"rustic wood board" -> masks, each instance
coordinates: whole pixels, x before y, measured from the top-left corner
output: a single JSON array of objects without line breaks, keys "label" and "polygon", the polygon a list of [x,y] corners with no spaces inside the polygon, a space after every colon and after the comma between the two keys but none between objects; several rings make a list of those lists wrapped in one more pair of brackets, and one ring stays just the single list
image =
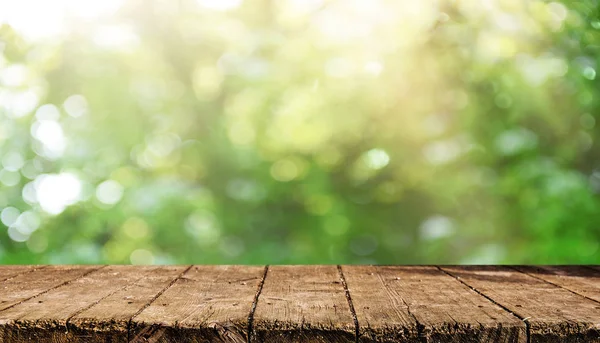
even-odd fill
[{"label": "rustic wood board", "polygon": [[600,270],[593,269],[588,267],[580,266],[519,266],[514,268],[537,278],[548,282],[571,291],[572,292],[581,295],[599,303],[600,306]]},{"label": "rustic wood board", "polygon": [[[5,338],[24,341],[51,342],[104,342],[108,340],[127,341],[128,327],[127,319],[123,320],[123,312],[129,312],[131,317],[138,310],[125,305],[130,305],[127,300],[122,301],[119,311],[104,305],[111,306],[110,302],[115,300],[113,296],[122,296],[129,293],[127,289],[156,275],[159,270],[164,274],[171,274],[171,279],[176,277],[183,269],[170,267],[170,268],[142,266],[108,266],[88,274],[73,281],[66,285],[52,289],[34,298],[30,299],[2,312],[2,317],[5,322],[4,327]],[[152,295],[158,293],[161,289],[154,289]],[[89,320],[90,314],[97,318]],[[165,286],[155,280],[158,286]],[[109,313],[102,312],[108,309]],[[108,302],[99,306],[104,301]]]},{"label": "rustic wood board", "polygon": [[99,268],[91,266],[83,267],[58,266],[56,267],[48,267],[41,269],[37,269],[33,271],[19,274],[2,282],[0,289],[0,311],[5,311],[22,302],[44,293],[56,287],[59,287]]},{"label": "rustic wood board", "polygon": [[164,267],[144,268],[143,273],[137,272],[138,268],[129,268],[121,272],[129,272],[131,283],[106,297],[93,306],[72,317],[69,321],[72,327],[80,331],[84,337],[93,335],[98,338],[98,342],[117,341],[127,341],[130,320],[147,306],[173,283],[190,267],[180,266]]},{"label": "rustic wood board", "polygon": [[98,266],[81,266],[79,267],[67,266],[52,267],[38,268],[30,272],[24,273],[1,282],[0,293],[0,341],[7,342],[26,342],[33,341],[44,342],[44,338],[37,338],[38,329],[36,325],[28,326],[29,323],[21,325],[20,316],[15,316],[14,313],[19,311],[20,308],[25,307],[34,302],[42,305],[45,295],[61,287],[65,287],[70,283],[101,268]]},{"label": "rustic wood board", "polygon": [[424,340],[435,342],[503,342],[525,343],[527,339],[526,326],[524,322],[470,289],[453,278],[434,267],[424,266],[401,267],[393,266],[376,267],[370,266],[342,266],[357,316],[360,329],[360,342],[420,342]]},{"label": "rustic wood board", "polygon": [[3,282],[20,275],[28,273],[38,269],[42,269],[46,266],[28,266],[16,265],[14,266],[3,266],[0,270],[0,282]]},{"label": "rustic wood board", "polygon": [[600,304],[565,289],[528,275],[511,268],[494,266],[472,266],[470,267],[441,267],[446,271],[499,305],[524,320],[528,325],[530,342],[600,342]]},{"label": "rustic wood board", "polygon": [[265,267],[246,266],[195,266],[185,273],[169,288],[132,320],[131,335],[133,342],[232,342],[238,343],[247,342],[249,327],[249,317],[255,297],[264,275]]},{"label": "rustic wood board", "polygon": [[337,266],[271,266],[268,271],[254,314],[253,331],[253,341],[260,342],[355,342],[355,324]]},{"label": "rustic wood board", "polygon": [[194,342],[362,342],[477,343],[600,342],[600,269],[594,266],[531,267],[523,266],[270,266],[0,266],[0,342],[14,343],[35,342],[47,343]]}]

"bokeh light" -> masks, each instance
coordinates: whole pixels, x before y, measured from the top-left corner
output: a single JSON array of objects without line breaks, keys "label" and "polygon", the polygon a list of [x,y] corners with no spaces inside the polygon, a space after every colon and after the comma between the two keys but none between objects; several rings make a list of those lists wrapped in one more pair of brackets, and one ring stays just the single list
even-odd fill
[{"label": "bokeh light", "polygon": [[599,263],[600,173],[597,118],[599,102],[600,20],[597,2],[491,0],[487,1],[297,0],[157,0],[147,1],[125,0],[26,0],[0,3],[0,263],[268,263]]}]

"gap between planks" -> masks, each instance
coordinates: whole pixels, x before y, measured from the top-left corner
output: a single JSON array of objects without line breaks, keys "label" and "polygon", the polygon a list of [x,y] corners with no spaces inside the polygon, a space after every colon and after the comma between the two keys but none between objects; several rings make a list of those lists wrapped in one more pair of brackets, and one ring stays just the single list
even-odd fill
[{"label": "gap between planks", "polygon": [[[117,289],[94,301],[90,304],[76,311],[67,318],[65,322],[65,326],[68,332],[69,324],[70,326],[70,321],[76,316],[90,309],[99,303],[103,300],[111,296],[117,292],[126,288],[130,285],[128,284],[127,284],[122,287]],[[133,283],[134,283],[138,282],[141,278],[137,278]],[[128,342],[129,340],[129,329],[128,331]]]},{"label": "gap between planks", "polygon": [[[503,309],[505,311],[509,313],[525,323],[526,327],[526,342],[531,343],[530,334],[530,326],[527,320],[529,318],[525,318],[520,316],[513,312],[505,306],[497,302],[490,297],[468,284],[463,281],[457,276],[445,270],[439,266],[435,267],[440,270],[440,271],[453,278],[459,282],[472,290],[489,301]],[[520,271],[516,270],[520,273],[525,274]]]},{"label": "gap between planks", "polygon": [[[526,271],[521,270],[514,266],[506,266],[509,268],[518,272],[529,276],[536,279],[554,286],[565,290],[582,297],[593,302],[598,303],[600,304],[600,301],[596,300],[578,292],[572,290],[572,289],[565,287],[561,285],[539,277],[533,274]],[[595,269],[591,268],[589,268],[593,270]]]},{"label": "gap between planks", "polygon": [[[2,309],[2,311],[5,311],[23,303],[29,300],[36,298],[53,290],[69,284],[86,276],[103,268],[107,267],[107,265],[104,265],[97,268],[88,271],[72,279],[63,282],[27,298],[22,299],[19,301],[7,307]],[[18,275],[14,276],[7,279],[12,279],[15,277],[20,276]],[[26,272],[19,275],[28,274]],[[45,266],[39,269],[47,268]],[[30,271],[34,271],[37,269],[33,269]]]},{"label": "gap between planks", "polygon": [[[495,301],[491,298],[473,287],[460,280],[460,278],[445,270],[438,266],[434,266],[440,271],[454,280],[469,288],[480,296],[522,321],[523,321],[526,326],[526,339],[527,343],[530,343],[530,327],[527,319],[520,316],[511,311],[505,306]],[[352,301],[352,296],[348,287],[343,271],[343,267],[340,265],[336,265],[349,307],[354,322],[355,330],[355,342],[358,343],[360,338],[360,324],[357,317],[354,305]],[[253,338],[251,335],[253,327],[254,313],[260,297],[264,283],[268,275],[268,270],[269,266],[266,266],[261,282],[259,284],[255,298],[252,305],[251,311],[248,318],[248,334],[247,339],[248,343],[253,343]],[[516,270],[521,273],[523,272]]]},{"label": "gap between planks", "polygon": [[358,343],[359,339],[360,329],[358,320],[352,299],[341,265],[337,265],[337,267],[339,274],[345,293],[346,298],[348,302],[349,308],[354,322],[355,330],[355,342]]},{"label": "gap between planks", "polygon": [[255,295],[248,318],[247,336],[246,338],[248,343],[251,343],[253,339],[252,335],[253,329],[254,316],[259,299],[262,292],[263,287],[268,274],[269,265],[265,265],[263,274],[262,278],[258,285],[256,294]]},{"label": "gap between planks", "polygon": [[47,267],[47,265],[42,265],[40,266],[36,266],[17,273],[11,275],[0,280],[0,282],[3,282],[11,280],[22,275],[27,274],[33,272],[37,270],[41,270]]},{"label": "gap between planks", "polygon": [[[109,266],[110,265],[105,265],[92,269],[72,279],[68,280],[44,290],[32,296],[23,299],[14,304],[1,310],[4,311],[10,309],[27,301],[41,296],[49,292],[72,283]],[[128,320],[127,331],[127,341],[131,342],[130,331],[130,327],[132,319],[137,316],[169,288],[187,272],[193,267],[193,265],[189,265],[166,286],[141,308]],[[68,332],[70,320],[79,314],[93,307],[106,298],[117,292],[130,286],[142,279],[139,278],[95,301],[89,305],[78,310],[67,318],[65,325]],[[31,273],[31,272],[47,268],[47,266],[39,266],[10,276],[0,281],[3,282],[25,274]]]},{"label": "gap between planks", "polygon": [[127,326],[127,341],[131,343],[131,328],[132,320],[137,316],[144,310],[147,308],[176,282],[195,265],[190,265],[180,273],[165,287],[160,291],[149,301],[131,316],[128,321]]},{"label": "gap between planks", "polygon": [[[473,291],[484,298],[520,320],[526,325],[526,330],[527,342],[530,343],[530,326],[527,319],[515,313],[474,287],[465,282],[459,277],[450,271],[446,271],[442,266],[434,266],[440,271]],[[254,320],[254,314],[259,301],[263,287],[268,276],[269,266],[266,265],[262,277],[258,285],[248,317],[247,338],[247,343],[253,343],[256,338],[252,336]],[[355,329],[355,339],[358,343],[360,330],[360,324],[357,317],[352,299],[352,295],[348,287],[342,265],[336,265],[354,323]],[[127,327],[128,342],[131,338],[131,326],[132,320],[150,305],[193,267],[191,264],[141,308],[129,319]],[[101,266],[84,273],[77,277],[54,286],[16,303],[7,308],[11,308],[31,299],[36,298],[55,289],[65,286],[77,280],[106,267],[107,266]],[[536,279],[568,291],[574,294],[595,302],[600,303],[596,300],[552,282],[523,271],[513,266],[507,266],[511,269],[519,273]],[[19,275],[28,273],[35,270],[43,269],[46,267],[42,266],[37,268],[31,268],[30,270],[19,273],[8,278],[9,279]],[[92,307],[102,300],[101,299],[85,308],[87,309]]]}]

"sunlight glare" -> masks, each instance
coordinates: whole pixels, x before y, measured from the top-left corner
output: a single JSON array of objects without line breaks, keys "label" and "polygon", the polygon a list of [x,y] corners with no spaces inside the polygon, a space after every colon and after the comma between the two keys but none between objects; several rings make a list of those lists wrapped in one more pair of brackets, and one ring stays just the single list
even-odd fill
[{"label": "sunlight glare", "polygon": [[113,14],[122,6],[124,0],[105,0],[101,1],[87,0],[57,0],[53,1],[39,0],[21,0],[19,1],[10,1],[0,2],[0,24],[8,24],[18,32],[24,36],[24,38],[30,41],[41,41],[62,36],[67,33],[69,28],[67,19],[71,17],[88,20]]},{"label": "sunlight glare", "polygon": [[80,179],[74,174],[68,172],[64,172],[59,174],[44,174],[37,177],[34,182],[36,200],[44,211],[50,214],[56,215],[62,213],[67,207],[79,201],[82,189],[82,184]]},{"label": "sunlight glare", "polygon": [[62,155],[66,147],[66,139],[62,127],[58,122],[51,120],[39,120],[34,123],[31,128],[32,136],[42,143],[44,147],[44,152],[48,158],[58,158]]}]

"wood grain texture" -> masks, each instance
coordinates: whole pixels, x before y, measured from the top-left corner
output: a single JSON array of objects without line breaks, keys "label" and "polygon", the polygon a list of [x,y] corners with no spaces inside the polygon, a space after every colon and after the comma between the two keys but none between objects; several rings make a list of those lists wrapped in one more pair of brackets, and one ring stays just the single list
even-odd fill
[{"label": "wood grain texture", "polygon": [[420,266],[403,267],[391,266],[380,267],[366,266],[343,266],[343,270],[356,312],[360,328],[360,342],[444,342],[527,342],[526,325],[520,320],[451,277],[434,267]]},{"label": "wood grain texture", "polygon": [[129,272],[131,282],[124,287],[109,295],[93,306],[72,317],[69,321],[72,327],[77,329],[83,336],[93,335],[103,342],[109,341],[113,342],[126,341],[128,337],[129,322],[133,316],[140,312],[153,301],[155,297],[166,289],[185,271],[190,267],[183,266],[165,266],[152,268],[143,267],[145,272],[138,274],[138,268],[129,269],[123,272]]},{"label": "wood grain texture", "polygon": [[100,266],[49,266],[44,268],[39,268],[27,273],[23,273],[15,277],[7,279],[0,284],[0,341],[5,342],[25,342],[36,341],[43,342],[44,340],[35,336],[29,336],[36,330],[26,325],[22,325],[15,320],[16,318],[13,314],[14,309],[29,302],[38,302],[42,304],[44,300],[37,300],[46,294],[58,288],[63,287],[92,272],[101,268]]},{"label": "wood grain texture", "polygon": [[232,342],[241,343],[247,341],[248,321],[254,298],[264,274],[264,267],[248,266],[195,266],[188,271],[160,296],[132,320],[131,335],[133,342]]},{"label": "wood grain texture", "polygon": [[28,273],[38,269],[42,269],[46,266],[32,266],[16,265],[11,266],[2,266],[0,269],[0,282],[3,282],[20,275]]},{"label": "wood grain texture", "polygon": [[442,267],[442,269],[457,277],[463,282],[480,292],[492,300],[526,321],[529,326],[530,342],[600,342],[600,306],[594,302],[570,291],[535,278],[510,268],[493,266],[472,266],[470,267]]},{"label": "wood grain texture", "polygon": [[[3,330],[5,339],[26,342],[86,342],[127,341],[128,328],[126,322],[120,321],[119,313],[127,312],[123,303],[120,310],[110,309],[115,314],[108,322],[101,312],[104,306],[94,309],[99,303],[116,294],[126,292],[126,288],[155,274],[159,267],[137,266],[110,266],[95,271],[62,286],[55,288],[6,310],[0,312],[3,320]],[[90,312],[100,317],[93,321],[86,320],[86,312]]]},{"label": "wood grain texture", "polygon": [[336,266],[270,266],[254,315],[254,320],[252,341],[261,342],[355,342],[355,329],[354,322],[340,277]]},{"label": "wood grain texture", "polygon": [[[37,269],[31,272],[19,274],[0,283],[0,311],[5,310],[33,297],[37,296],[53,288],[74,280],[100,267],[96,266],[83,266],[79,267],[67,266],[51,266],[41,269]],[[0,323],[4,320],[3,312],[0,312]]]},{"label": "wood grain texture", "polygon": [[276,266],[267,268],[259,266],[0,266],[0,342],[14,343],[35,342],[47,343],[84,342],[88,343],[149,342],[175,343],[208,342],[362,342],[477,343],[600,342],[600,270],[595,266],[528,267],[470,266]]},{"label": "wood grain texture", "polygon": [[583,296],[595,301],[600,305],[600,270],[596,270],[588,267],[578,266],[517,266],[516,269],[537,278],[548,282],[571,291],[572,292]]}]

